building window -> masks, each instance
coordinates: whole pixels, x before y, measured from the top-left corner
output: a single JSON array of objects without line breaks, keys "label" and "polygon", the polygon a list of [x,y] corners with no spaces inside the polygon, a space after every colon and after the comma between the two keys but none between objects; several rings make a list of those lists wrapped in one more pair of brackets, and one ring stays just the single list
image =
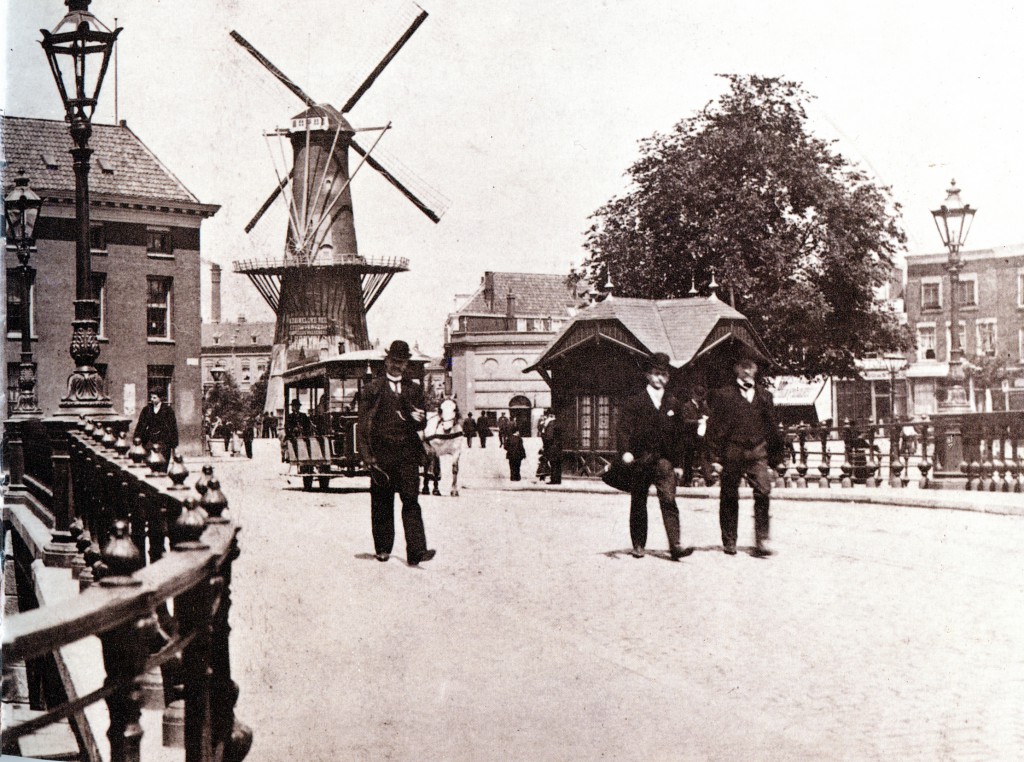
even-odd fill
[{"label": "building window", "polygon": [[1018,355],[1020,363],[1024,364],[1024,328],[1018,328]]},{"label": "building window", "polygon": [[13,410],[13,408],[19,397],[19,389],[20,363],[7,362],[7,394],[6,398],[7,404],[5,415],[9,417]]},{"label": "building window", "polygon": [[498,369],[499,365],[498,360],[494,358],[486,358],[482,364],[482,369],[487,376],[494,376]]},{"label": "building window", "polygon": [[921,310],[938,309],[942,307],[942,278],[923,278],[921,282]]},{"label": "building window", "polygon": [[[21,300],[21,288],[22,276],[20,268],[7,270],[7,291],[6,295],[7,323],[7,337],[13,339],[20,339],[22,322],[25,308]],[[29,302],[27,306],[30,330],[30,336],[36,339],[34,327],[34,282],[29,288]]]},{"label": "building window", "polygon": [[107,274],[102,272],[92,272],[91,276],[93,292],[93,297],[98,303],[98,338],[103,339],[107,338],[105,327],[106,297],[106,284]]},{"label": "building window", "polygon": [[107,251],[104,226],[102,223],[91,223],[90,228],[90,248],[92,253],[100,255],[105,255]]},{"label": "building window", "polygon": [[965,307],[974,307],[978,306],[977,280],[977,274],[961,274],[958,281],[958,306]]},{"label": "building window", "polygon": [[147,251],[150,255],[165,256],[171,256],[173,253],[171,237],[171,232],[169,228],[148,228],[147,231],[148,240],[147,245]]},{"label": "building window", "polygon": [[165,401],[169,404],[173,404],[172,391],[173,393],[173,378],[174,366],[170,365],[149,365],[147,368],[147,403],[149,395],[156,393],[160,395],[161,399]]},{"label": "building window", "polygon": [[917,358],[919,361],[928,360],[932,360],[936,359],[935,324],[918,324],[917,329]]},{"label": "building window", "polygon": [[147,316],[147,337],[153,339],[171,339],[172,278],[148,277]]},{"label": "building window", "polygon": [[979,319],[976,323],[976,355],[994,356],[996,352],[997,326],[997,320],[993,318],[991,319]]},{"label": "building window", "polygon": [[591,450],[593,419],[593,413],[592,398],[589,396],[578,397],[578,439],[581,450]]}]

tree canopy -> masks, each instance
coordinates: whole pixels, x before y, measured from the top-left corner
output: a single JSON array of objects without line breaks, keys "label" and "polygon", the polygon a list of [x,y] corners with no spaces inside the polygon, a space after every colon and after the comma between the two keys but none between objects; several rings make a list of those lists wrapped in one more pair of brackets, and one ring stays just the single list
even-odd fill
[{"label": "tree canopy", "polygon": [[641,156],[628,171],[631,188],[596,211],[586,237],[587,269],[595,280],[608,270],[618,295],[649,298],[684,298],[693,285],[705,289],[713,274],[722,287],[721,297],[747,316],[784,372],[802,375],[853,375],[853,359],[873,353],[908,349],[909,334],[878,290],[890,279],[895,255],[905,247],[905,236],[898,223],[900,209],[887,188],[878,185],[836,151],[833,144],[810,135],[805,107],[811,97],[799,84],[778,78],[725,75],[731,88],[695,116],[681,120],[669,134],[656,134],[640,142]]}]

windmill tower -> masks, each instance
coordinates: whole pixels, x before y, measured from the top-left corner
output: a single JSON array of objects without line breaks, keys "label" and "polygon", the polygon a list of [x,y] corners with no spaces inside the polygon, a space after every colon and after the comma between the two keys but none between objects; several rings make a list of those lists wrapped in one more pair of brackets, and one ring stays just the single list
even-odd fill
[{"label": "windmill tower", "polygon": [[[289,365],[340,353],[371,348],[365,316],[395,274],[409,269],[406,258],[367,258],[358,253],[350,180],[365,164],[377,171],[433,222],[438,223],[448,203],[423,183],[395,168],[387,168],[372,153],[389,126],[356,130],[345,117],[428,16],[419,8],[406,29],[365,80],[339,109],[325,103],[317,103],[237,32],[232,31],[230,36],[307,106],[292,118],[289,127],[267,135],[289,142],[293,159],[290,170],[278,172],[278,185],[246,227],[247,234],[280,196],[288,205],[288,225],[282,258],[235,261],[233,271],[245,274],[277,316],[266,408],[271,412],[284,406],[281,375]],[[366,147],[355,138],[358,132],[378,133]],[[350,170],[349,148],[356,153],[356,166]]]}]

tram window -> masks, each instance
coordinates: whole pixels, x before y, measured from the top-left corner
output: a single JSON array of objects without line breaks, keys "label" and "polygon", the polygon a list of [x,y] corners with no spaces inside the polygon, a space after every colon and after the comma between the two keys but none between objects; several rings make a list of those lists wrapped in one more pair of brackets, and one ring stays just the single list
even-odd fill
[{"label": "tram window", "polygon": [[358,388],[358,382],[354,379],[336,379],[332,378],[330,381],[330,412],[354,412],[356,408],[355,398]]}]

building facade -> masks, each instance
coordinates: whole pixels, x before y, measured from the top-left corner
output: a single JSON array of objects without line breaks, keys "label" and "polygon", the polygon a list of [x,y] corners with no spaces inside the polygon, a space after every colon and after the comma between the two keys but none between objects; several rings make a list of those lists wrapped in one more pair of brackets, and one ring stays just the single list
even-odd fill
[{"label": "building facade", "polygon": [[[135,419],[152,390],[166,396],[176,411],[183,453],[199,454],[202,411],[200,369],[200,227],[219,207],[199,202],[123,122],[119,125],[94,125],[90,146],[94,150],[89,178],[93,284],[100,307],[100,355],[97,366],[116,411]],[[39,404],[45,415],[57,414],[74,364],[68,352],[74,316],[76,261],[75,181],[69,149],[73,146],[66,122],[7,116],[2,119],[4,154],[3,182],[5,195],[18,173],[24,170],[33,189],[45,200],[36,228],[36,248],[30,263],[37,270],[28,305],[21,304],[16,253],[10,244],[6,253],[6,379],[8,401],[18,376],[21,316],[26,309],[30,317]]]},{"label": "building facade", "polygon": [[[967,379],[968,396],[974,410],[1024,410],[1024,244],[1001,247],[961,252],[962,268],[959,277],[959,329]],[[948,253],[908,256],[905,300],[908,322],[916,341],[916,350],[910,357],[906,375],[909,387],[908,407],[911,413],[920,416],[937,413],[939,403],[945,399],[951,338],[949,317],[950,281],[947,269]]]},{"label": "building facade", "polygon": [[534,363],[552,339],[574,315],[583,302],[580,287],[564,274],[543,274],[487,271],[477,291],[447,319],[445,334],[445,358],[449,369],[451,393],[457,398],[462,414],[472,412],[494,421],[502,412],[517,421],[524,435],[534,434],[538,418],[551,403],[550,389],[538,376],[522,372]]},{"label": "building facade", "polygon": [[229,374],[243,393],[248,393],[254,383],[260,379],[270,366],[275,326],[274,322],[250,322],[243,315],[233,322],[202,323],[201,373],[204,392],[216,384],[223,374]]}]

